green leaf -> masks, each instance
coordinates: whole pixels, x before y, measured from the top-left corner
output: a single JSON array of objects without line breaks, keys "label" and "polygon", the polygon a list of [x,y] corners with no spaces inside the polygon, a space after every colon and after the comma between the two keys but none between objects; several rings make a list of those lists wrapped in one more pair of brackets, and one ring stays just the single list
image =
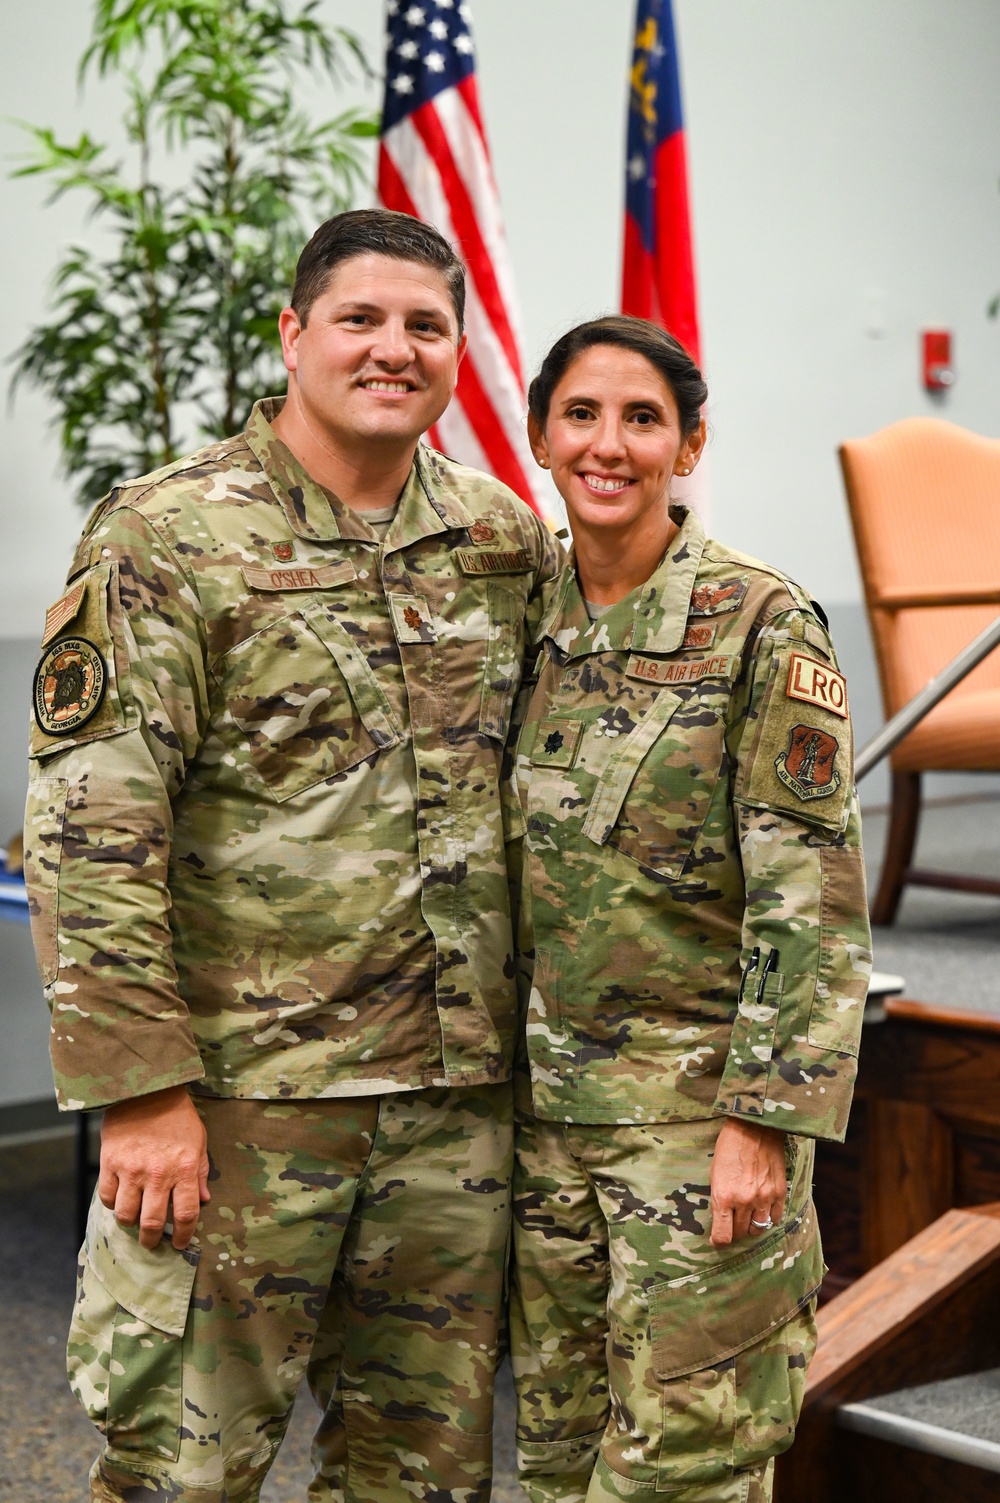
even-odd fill
[{"label": "green leaf", "polygon": [[298,251],[317,221],[350,204],[370,171],[369,141],[378,133],[377,116],[363,110],[345,109],[324,120],[311,120],[297,104],[303,79],[323,77],[332,100],[339,82],[351,75],[374,80],[360,41],[347,29],[327,24],[316,0],[92,0],[93,28],[79,71],[118,79],[124,94],[123,125],[137,162],[112,162],[107,147],[86,134],[64,142],[50,128],[22,123],[28,146],[12,177],[47,177],[53,198],[78,192],[107,228],[103,256],[76,244],[65,248],[52,279],[47,319],[31,330],[12,360],[11,391],[27,380],[47,393],[55,407],[64,468],[88,504],[128,475],[161,465],[200,439],[226,436],[243,424],[254,397],[285,385],[275,320],[291,285]]}]

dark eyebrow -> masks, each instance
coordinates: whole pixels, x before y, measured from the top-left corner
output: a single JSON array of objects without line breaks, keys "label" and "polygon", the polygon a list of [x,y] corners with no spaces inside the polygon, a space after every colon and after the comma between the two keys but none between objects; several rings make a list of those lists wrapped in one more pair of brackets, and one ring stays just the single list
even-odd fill
[{"label": "dark eyebrow", "polygon": [[[625,403],[627,408],[649,407],[661,411],[665,410],[663,401],[655,397],[641,397]],[[599,399],[593,396],[581,395],[575,395],[562,399],[562,404],[564,408],[576,405],[600,405]]]},{"label": "dark eyebrow", "polygon": [[[387,310],[381,305],[363,301],[348,300],[334,308],[333,312],[334,316],[342,315],[348,313],[359,313],[382,314]],[[447,321],[447,316],[442,307],[428,309],[418,308],[409,310],[408,316],[422,319],[429,318]]]}]

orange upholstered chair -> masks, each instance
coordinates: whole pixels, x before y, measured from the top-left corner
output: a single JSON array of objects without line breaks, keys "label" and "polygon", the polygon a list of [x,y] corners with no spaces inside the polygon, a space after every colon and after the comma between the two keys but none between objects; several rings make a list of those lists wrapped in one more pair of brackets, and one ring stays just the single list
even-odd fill
[{"label": "orange upholstered chair", "polygon": [[[840,453],[879,670],[886,719],[894,715],[1000,613],[1000,444],[936,418],[912,418],[894,424],[867,438],[845,442]],[[891,924],[906,883],[1000,894],[1000,882],[974,876],[920,871],[910,867],[920,812],[921,773],[932,770],[1000,771],[1000,653],[990,654],[892,752],[892,809],[882,879],[871,911],[874,923]]]}]

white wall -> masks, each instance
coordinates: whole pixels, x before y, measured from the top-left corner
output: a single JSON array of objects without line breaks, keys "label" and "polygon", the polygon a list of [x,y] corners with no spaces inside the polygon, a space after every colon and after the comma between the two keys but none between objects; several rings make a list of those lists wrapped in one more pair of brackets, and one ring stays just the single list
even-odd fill
[{"label": "white wall", "polygon": [[[986,302],[1000,286],[1000,5],[987,0],[675,0],[682,49],[707,371],[712,392],[714,532],[787,568],[827,603],[857,601],[859,593],[834,451],[841,436],[866,432],[907,413],[936,410],[984,433],[1000,434],[1000,325],[985,318]],[[472,0],[484,105],[520,294],[529,366],[570,321],[617,306],[626,74],[631,44],[633,0]],[[0,636],[34,636],[45,605],[57,594],[81,514],[68,500],[43,400],[24,393],[12,413],[2,411],[0,495],[6,567],[0,599]],[[117,104],[112,87],[95,85],[79,100],[74,69],[86,37],[90,7],[81,0],[40,0],[7,9],[4,19],[5,66],[0,112],[103,137],[114,131]],[[0,254],[0,346],[5,354],[42,313],[46,279],[67,239],[92,235],[73,199],[46,210],[40,183],[0,181],[4,247]],[[939,408],[918,386],[917,332],[938,323],[955,329],[959,383]],[[358,29],[379,63],[383,11],[379,0],[325,0],[325,14]],[[1,126],[0,153],[8,160],[19,144],[12,128]],[[877,338],[866,330],[873,316],[884,324]]]}]

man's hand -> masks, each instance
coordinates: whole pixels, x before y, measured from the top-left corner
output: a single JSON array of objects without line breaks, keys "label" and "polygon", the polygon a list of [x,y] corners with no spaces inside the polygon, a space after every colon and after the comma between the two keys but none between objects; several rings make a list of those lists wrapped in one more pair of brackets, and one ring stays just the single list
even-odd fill
[{"label": "man's hand", "polygon": [[728,1118],[720,1129],[713,1158],[710,1179],[712,1216],[711,1243],[717,1247],[727,1246],[747,1235],[759,1235],[768,1228],[767,1222],[777,1224],[784,1216],[786,1191],[785,1134],[780,1130],[757,1126],[740,1119]]},{"label": "man's hand", "polygon": [[208,1184],[209,1164],[205,1129],[184,1085],[112,1105],[106,1109],[103,1122],[98,1196],[105,1207],[113,1210],[120,1225],[140,1225],[140,1244],[149,1249],[159,1245],[167,1219],[172,1219],[174,1248],[183,1249],[191,1241],[202,1204],[210,1199]]}]

